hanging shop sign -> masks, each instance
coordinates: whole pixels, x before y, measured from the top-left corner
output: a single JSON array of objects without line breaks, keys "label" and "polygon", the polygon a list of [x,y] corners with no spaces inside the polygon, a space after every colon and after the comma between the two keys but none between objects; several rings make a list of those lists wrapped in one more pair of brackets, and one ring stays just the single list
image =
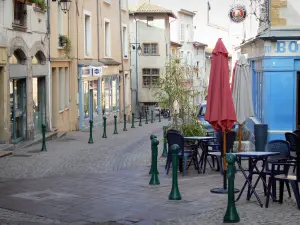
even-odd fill
[{"label": "hanging shop sign", "polygon": [[92,76],[101,76],[103,74],[102,69],[102,67],[93,67],[92,70]]},{"label": "hanging shop sign", "polygon": [[242,22],[246,19],[247,13],[245,6],[240,4],[236,4],[232,6],[231,7],[229,11],[229,18],[230,18],[232,22],[238,23]]}]

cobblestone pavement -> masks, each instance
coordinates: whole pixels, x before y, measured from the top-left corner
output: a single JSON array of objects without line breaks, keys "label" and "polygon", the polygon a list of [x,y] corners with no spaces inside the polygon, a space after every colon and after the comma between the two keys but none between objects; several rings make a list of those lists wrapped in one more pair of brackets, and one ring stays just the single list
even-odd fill
[{"label": "cobblestone pavement", "polygon": [[[164,122],[145,125],[132,129],[127,125],[128,132],[123,131],[120,123],[117,135],[112,135],[113,127],[109,126],[107,131],[108,139],[102,139],[102,130],[94,129],[94,144],[88,144],[88,132],[76,132],[68,133],[63,139],[46,142],[48,151],[43,153],[39,152],[40,144],[29,148],[16,150],[13,156],[0,158],[0,225],[131,225],[135,224],[140,225],[196,225],[221,224],[226,210],[227,202],[227,195],[210,194],[210,189],[222,186],[222,178],[219,174],[208,169],[206,174],[196,174],[192,168],[188,169],[186,178],[179,175],[179,187],[182,197],[182,201],[169,201],[168,197],[172,184],[172,174],[166,175],[164,169],[165,158],[159,158],[159,172],[160,186],[149,186],[150,144],[149,135],[154,133],[162,140],[162,126],[169,122]],[[253,197],[250,202],[245,200],[245,195],[237,202],[237,207],[241,220],[240,224],[247,225],[300,224],[300,215],[293,196],[290,200],[285,193],[283,205],[271,202],[268,209],[260,208]],[[237,173],[235,182],[238,189],[242,186],[244,179],[241,173]],[[264,201],[261,185],[258,189],[259,196]],[[159,144],[160,155],[162,151],[162,142]]]},{"label": "cobblestone pavement", "polygon": [[[69,132],[66,136],[59,140],[47,141],[47,152],[40,152],[41,143],[24,149],[15,150],[12,156],[6,157],[0,159],[0,178],[26,178],[77,173],[96,173],[112,171],[133,168],[137,166],[145,166],[150,164],[150,134],[155,133],[161,142],[163,133],[162,126],[168,123],[165,119],[160,123],[156,122],[152,124],[144,124],[140,128],[136,122],[136,128],[132,129],[127,123],[127,132],[123,131],[123,124],[118,124],[118,135],[113,135],[113,126],[107,126],[107,139],[102,138],[103,130],[98,128],[93,130],[93,136],[94,144],[88,144],[89,136],[89,132]],[[159,147],[159,151],[162,152],[162,141]]]}]

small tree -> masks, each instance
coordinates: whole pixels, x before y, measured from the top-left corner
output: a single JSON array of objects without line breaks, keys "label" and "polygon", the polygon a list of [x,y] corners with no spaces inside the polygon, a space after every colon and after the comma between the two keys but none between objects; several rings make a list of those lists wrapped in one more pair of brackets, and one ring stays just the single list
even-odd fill
[{"label": "small tree", "polygon": [[194,90],[193,85],[194,78],[197,72],[194,67],[188,65],[177,58],[173,58],[168,62],[167,62],[164,69],[164,73],[159,79],[159,85],[155,89],[155,96],[161,107],[170,109],[172,116],[180,112],[175,111],[174,105],[177,104],[182,113],[190,119],[195,112],[195,107],[193,103],[194,97],[195,97],[201,94],[198,90]]}]

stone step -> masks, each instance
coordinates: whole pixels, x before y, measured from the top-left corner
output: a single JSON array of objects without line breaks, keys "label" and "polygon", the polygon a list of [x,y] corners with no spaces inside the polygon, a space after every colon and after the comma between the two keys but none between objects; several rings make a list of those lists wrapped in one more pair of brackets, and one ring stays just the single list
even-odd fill
[{"label": "stone step", "polygon": [[[34,140],[29,140],[23,141],[15,145],[15,148],[24,148],[32,146],[38,143],[41,143],[42,141],[42,135],[39,135],[35,137]],[[46,138],[46,140],[50,140],[58,138],[57,137],[58,132],[56,131],[52,132],[47,132],[45,136]]]},{"label": "stone step", "polygon": [[8,151],[13,150],[14,146],[13,144],[0,144],[0,151]]},{"label": "stone step", "polygon": [[12,151],[0,151],[0,158],[3,157],[8,156],[12,154]]}]

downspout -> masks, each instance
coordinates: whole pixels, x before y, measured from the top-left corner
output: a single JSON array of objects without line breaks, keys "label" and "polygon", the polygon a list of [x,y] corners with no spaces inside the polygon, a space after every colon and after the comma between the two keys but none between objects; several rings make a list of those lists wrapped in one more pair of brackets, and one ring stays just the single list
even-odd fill
[{"label": "downspout", "polygon": [[97,39],[97,43],[98,49],[97,48],[98,59],[98,63],[100,60],[100,30],[99,25],[100,27],[99,12],[100,14],[99,9],[99,0],[95,0],[97,1],[97,37],[98,35]]},{"label": "downspout", "polygon": [[[98,126],[101,127],[102,121],[102,102],[101,97],[102,99],[101,93],[102,77],[101,75],[99,79],[98,77],[97,90],[97,96],[98,112],[99,122]],[[100,7],[99,0],[95,0],[97,1],[97,43],[98,49],[97,47],[98,58],[98,62],[100,62],[100,18],[99,14],[100,12],[99,5]]]},{"label": "downspout", "polygon": [[[50,132],[52,129],[52,113],[50,109],[52,109],[51,100],[51,95],[50,97],[51,89],[50,91],[51,87],[51,66],[50,62],[51,58],[50,47],[50,7],[49,0],[47,0],[47,29],[48,47],[48,82],[45,83],[48,83],[48,93],[46,90],[46,99],[47,97],[47,92],[48,94],[48,111],[46,107],[46,117],[47,115],[47,110],[48,112],[48,119],[49,123],[47,127]],[[47,122],[47,118],[46,121],[44,122]],[[47,82],[47,79],[46,80]],[[47,88],[46,89],[47,91]]]},{"label": "downspout", "polygon": [[125,81],[124,70],[123,51],[123,46],[122,29],[122,14],[121,16],[122,12],[121,5],[121,0],[119,0],[119,14],[120,30],[120,41],[121,47],[120,45],[121,51],[121,65],[123,81],[123,112],[124,116],[126,113],[125,108],[126,110],[125,97]]},{"label": "downspout", "polygon": [[[138,36],[137,38],[138,32],[137,33],[138,26],[137,21],[134,15],[132,16],[134,16],[135,24],[135,44],[136,42],[135,47],[135,71],[136,93],[135,91],[136,97],[136,104],[135,102],[136,108],[140,109],[139,104],[139,80],[138,71],[139,73],[138,66],[138,47],[137,45],[138,41]],[[136,112],[137,113],[138,113],[137,109]]]}]

